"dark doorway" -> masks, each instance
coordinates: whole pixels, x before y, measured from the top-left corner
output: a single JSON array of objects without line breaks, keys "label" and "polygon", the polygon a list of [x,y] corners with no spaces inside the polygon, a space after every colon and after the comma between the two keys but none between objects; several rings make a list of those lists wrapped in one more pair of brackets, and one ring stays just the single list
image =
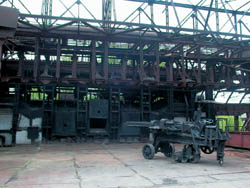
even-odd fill
[{"label": "dark doorway", "polygon": [[107,121],[107,119],[91,118],[90,121],[90,129],[106,129]]}]

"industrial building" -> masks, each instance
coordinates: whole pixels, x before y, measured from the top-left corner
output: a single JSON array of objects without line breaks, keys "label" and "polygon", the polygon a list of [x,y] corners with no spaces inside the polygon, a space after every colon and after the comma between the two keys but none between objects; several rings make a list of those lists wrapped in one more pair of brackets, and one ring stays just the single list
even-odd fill
[{"label": "industrial building", "polygon": [[[12,146],[20,144],[44,143],[46,152],[50,150],[48,143],[68,140],[77,144],[90,140],[106,139],[110,141],[147,140],[149,136],[149,130],[136,127],[127,126],[126,121],[146,121],[166,119],[182,122],[192,122],[198,107],[202,110],[201,116],[218,122],[223,130],[226,124],[229,128],[232,140],[228,141],[228,145],[246,148],[250,148],[250,61],[250,2],[238,0],[190,0],[186,1],[176,0],[41,0],[34,1],[15,0],[0,0],[0,146]],[[229,125],[229,116],[233,119],[233,123]],[[142,183],[142,187],[148,186]]]}]

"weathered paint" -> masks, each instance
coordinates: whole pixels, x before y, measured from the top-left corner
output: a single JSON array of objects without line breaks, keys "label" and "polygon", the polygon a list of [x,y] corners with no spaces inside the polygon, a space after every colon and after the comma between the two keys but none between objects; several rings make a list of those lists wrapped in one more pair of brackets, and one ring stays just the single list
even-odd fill
[{"label": "weathered paint", "polygon": [[229,146],[238,147],[250,149],[250,132],[230,132],[230,135],[232,139],[226,142],[226,145]]}]

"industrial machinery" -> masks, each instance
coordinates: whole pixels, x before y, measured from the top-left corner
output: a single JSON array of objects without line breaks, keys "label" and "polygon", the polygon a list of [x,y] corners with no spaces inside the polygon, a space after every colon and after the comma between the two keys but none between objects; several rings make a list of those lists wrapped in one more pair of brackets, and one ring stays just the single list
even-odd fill
[{"label": "industrial machinery", "polygon": [[[250,119],[250,89],[250,60],[249,4],[241,0],[233,1],[211,1],[210,6],[205,0],[197,2],[174,0],[104,0],[95,3],[91,0],[37,0],[37,9],[29,1],[21,0],[0,0],[0,132],[1,136],[0,141],[14,145],[25,136],[26,141],[27,126],[31,125],[39,127],[41,139],[45,141],[68,138],[77,141],[93,138],[109,138],[110,140],[135,139],[148,136],[147,131],[134,127],[127,127],[124,122],[131,121],[148,121],[165,118],[177,120],[182,119],[191,120],[197,107],[196,103],[198,95],[206,101],[214,101],[215,103],[203,102],[202,107],[206,113],[207,118],[213,119],[217,116],[233,116],[235,125],[230,127],[230,131],[241,131],[239,123],[240,116],[245,113]],[[28,122],[34,114],[24,115],[21,107],[25,105],[33,109],[40,109],[39,116],[34,119],[33,124]],[[250,121],[246,121],[246,130],[250,130]],[[124,15],[123,7],[130,7]]]},{"label": "industrial machinery", "polygon": [[[146,128],[150,128],[150,133],[153,138],[153,143],[144,145],[142,152],[145,159],[153,159],[155,154],[158,152],[162,152],[166,157],[172,157],[178,162],[192,162],[197,163],[200,159],[200,150],[206,154],[212,154],[215,150],[217,153],[217,159],[220,165],[223,165],[224,152],[225,142],[230,139],[227,126],[224,132],[219,128],[218,124],[211,119],[200,119],[199,117],[195,121],[183,123],[168,119],[154,120],[150,122],[127,122],[128,126],[134,126]],[[174,144],[184,144],[184,149],[180,152],[175,152]]]}]

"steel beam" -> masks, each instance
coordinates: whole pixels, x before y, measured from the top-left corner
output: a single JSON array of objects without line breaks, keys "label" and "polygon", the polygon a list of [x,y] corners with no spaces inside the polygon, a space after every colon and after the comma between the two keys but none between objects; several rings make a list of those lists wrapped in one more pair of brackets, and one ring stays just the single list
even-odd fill
[{"label": "steel beam", "polygon": [[91,45],[91,67],[90,76],[92,83],[95,83],[96,75],[96,41],[94,40],[92,40]]},{"label": "steel beam", "polygon": [[35,60],[33,68],[33,76],[35,80],[40,76],[40,50],[39,52],[40,48],[40,38],[37,37],[36,39],[35,48]]},{"label": "steel beam", "polygon": [[[205,11],[209,11],[210,7],[208,6],[200,6],[189,4],[179,3],[175,3],[173,4],[172,2],[160,1],[153,1],[154,4],[156,4],[172,6],[183,8],[196,9],[204,10]],[[240,11],[231,10],[227,10],[228,13],[232,14],[237,13],[239,15],[245,15],[250,16],[250,12]],[[211,11],[223,13],[225,13],[225,9],[219,8],[211,8]],[[142,2],[140,3],[147,2],[148,2],[148,0],[125,0],[127,1]]]},{"label": "steel beam", "polygon": [[109,81],[108,80],[108,76],[109,64],[108,60],[109,62],[108,57],[109,45],[107,41],[104,41],[104,54],[103,69],[105,82]]},{"label": "steel beam", "polygon": [[236,115],[234,117],[234,131],[239,131],[239,117],[240,116]]},{"label": "steel beam", "polygon": [[1,72],[2,74],[2,57],[3,53],[2,48],[3,48],[4,40],[1,40],[0,38],[0,79],[2,75]]},{"label": "steel beam", "polygon": [[155,75],[157,83],[159,84],[160,80],[160,69],[159,64],[160,64],[159,49],[159,44],[157,44],[155,48],[155,61],[154,65],[155,69]]},{"label": "steel beam", "polygon": [[127,67],[127,63],[126,56],[123,56],[122,59],[122,65],[121,74],[122,80],[126,80]]},{"label": "steel beam", "polygon": [[[21,17],[29,18],[33,18],[40,19],[44,18],[69,21],[84,22],[96,23],[109,24],[121,25],[130,27],[134,26],[152,28],[163,29],[167,30],[166,29],[172,30],[176,32],[184,31],[192,33],[194,32],[198,33],[211,34],[217,34],[225,36],[239,37],[250,38],[250,35],[243,34],[243,35],[232,33],[224,32],[208,31],[201,30],[199,29],[195,30],[191,28],[182,28],[167,26],[156,25],[150,24],[135,23],[129,22],[113,21],[95,20],[91,19],[73,18],[68,17],[50,16],[35,15],[27,14],[20,14]],[[112,33],[108,33],[111,35],[112,35]]]},{"label": "steel beam", "polygon": [[61,67],[60,59],[61,53],[61,39],[58,39],[57,46],[57,54],[56,69],[56,75],[57,81],[60,77],[60,73],[61,69],[60,71]]},{"label": "steel beam", "polygon": [[23,70],[24,56],[24,51],[19,51],[18,53],[19,61],[18,68],[18,72],[17,76],[18,76],[22,77],[23,75]]},{"label": "steel beam", "polygon": [[171,83],[172,83],[174,78],[173,69],[173,60],[171,59],[169,63],[168,61],[166,66],[167,70],[167,81]]},{"label": "steel beam", "polygon": [[73,58],[72,61],[73,59],[72,66],[72,78],[77,78],[77,56],[74,52],[73,57]]},{"label": "steel beam", "polygon": [[144,79],[144,58],[143,51],[144,45],[140,44],[139,55],[139,70],[140,82],[142,83]]}]

